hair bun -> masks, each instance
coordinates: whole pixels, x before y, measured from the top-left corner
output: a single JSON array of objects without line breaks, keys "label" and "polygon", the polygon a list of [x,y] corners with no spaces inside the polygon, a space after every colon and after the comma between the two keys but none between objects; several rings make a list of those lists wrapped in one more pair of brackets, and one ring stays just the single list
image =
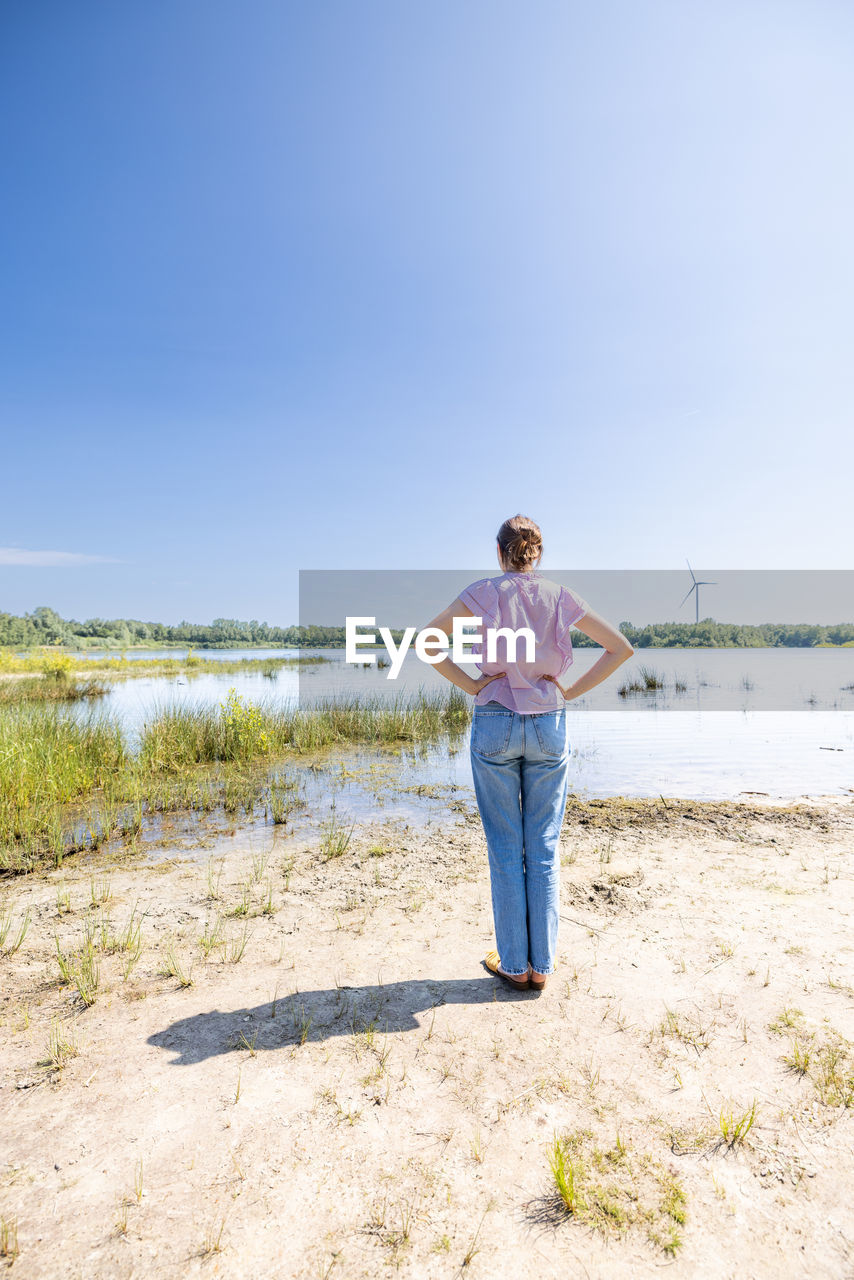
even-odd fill
[{"label": "hair bun", "polygon": [[542,536],[539,527],[526,516],[517,515],[503,522],[498,534],[498,542],[503,562],[507,564],[511,570],[526,571],[534,567],[542,555]]}]

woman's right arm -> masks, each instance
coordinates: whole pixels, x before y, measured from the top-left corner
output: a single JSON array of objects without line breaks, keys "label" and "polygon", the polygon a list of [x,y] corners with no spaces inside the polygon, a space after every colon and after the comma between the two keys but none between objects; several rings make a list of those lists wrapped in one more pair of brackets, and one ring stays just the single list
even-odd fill
[{"label": "woman's right arm", "polygon": [[581,696],[595,687],[606,679],[634,653],[633,647],[620,631],[595,612],[589,611],[573,625],[579,630],[602,646],[605,651],[589,670],[565,688],[553,677],[544,677],[557,684],[566,699],[571,700]]}]

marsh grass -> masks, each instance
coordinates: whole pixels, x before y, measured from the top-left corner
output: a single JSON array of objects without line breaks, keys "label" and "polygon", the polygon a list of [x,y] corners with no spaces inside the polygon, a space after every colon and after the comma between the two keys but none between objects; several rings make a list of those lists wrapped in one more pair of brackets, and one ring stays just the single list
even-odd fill
[{"label": "marsh grass", "polygon": [[129,659],[125,656],[108,658],[73,655],[60,649],[43,647],[21,655],[0,648],[0,674],[26,676],[49,683],[64,684],[81,677],[88,679],[95,675],[105,675],[113,679],[138,678],[187,674],[247,674],[258,673],[273,679],[279,671],[326,663],[331,660],[321,655],[310,655],[233,659],[200,657],[192,648],[185,657],[141,658]]},{"label": "marsh grass", "polygon": [[50,680],[39,677],[0,681],[0,707],[24,704],[41,703],[70,703],[101,698],[111,690],[107,683],[94,679],[80,680],[71,682],[64,680]]},{"label": "marsh grass", "polygon": [[[653,669],[642,665],[638,670],[636,676],[620,685],[618,689],[618,696],[625,697],[635,694],[653,693],[663,690],[666,686],[664,677],[660,673]],[[681,680],[677,692],[686,692],[686,686]]]},{"label": "marsh grass", "polygon": [[68,812],[73,803],[108,785],[125,771],[129,763],[126,745],[117,723],[94,712],[85,717],[73,716],[66,710],[52,706],[32,705],[0,709],[0,869],[30,869],[34,855],[53,855],[58,864],[64,852],[76,842]]},{"label": "marsh grass", "polygon": [[680,1229],[685,1223],[686,1195],[676,1175],[648,1154],[635,1151],[618,1133],[612,1147],[602,1148],[587,1129],[554,1136],[548,1154],[552,1191],[540,1207],[540,1216],[553,1221],[565,1216],[604,1235],[622,1234],[632,1230],[642,1231],[650,1243],[673,1256],[682,1244]]},{"label": "marsh grass", "polygon": [[355,821],[348,825],[340,823],[333,806],[333,811],[329,819],[321,828],[321,851],[324,861],[329,861],[343,856],[350,844],[355,826]]},{"label": "marsh grass", "polygon": [[219,708],[178,705],[161,709],[146,725],[141,738],[140,761],[151,770],[167,773],[195,763],[248,761],[275,754],[304,753],[342,744],[413,742],[437,737],[444,733],[463,730],[469,722],[470,710],[466,698],[455,690],[433,694],[401,695],[394,699],[352,697],[322,700],[303,708],[246,702],[233,689]]},{"label": "marsh grass", "polygon": [[114,840],[127,841],[140,832],[144,822],[175,811],[204,814],[223,809],[232,817],[260,809],[273,824],[283,825],[303,800],[296,780],[271,766],[277,761],[346,744],[389,744],[432,740],[464,731],[471,712],[466,698],[456,690],[434,694],[401,695],[394,699],[352,697],[328,699],[304,708],[246,702],[232,690],[220,707],[171,706],[155,711],[141,731],[138,749],[133,751],[116,718],[91,709],[83,714],[58,703],[0,706],[0,871],[25,872],[48,860],[59,866],[70,853],[99,848]]}]

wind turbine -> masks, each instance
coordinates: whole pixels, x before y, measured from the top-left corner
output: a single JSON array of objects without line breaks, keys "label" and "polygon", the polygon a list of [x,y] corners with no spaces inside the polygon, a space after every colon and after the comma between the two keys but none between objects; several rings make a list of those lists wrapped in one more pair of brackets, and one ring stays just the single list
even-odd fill
[{"label": "wind turbine", "polygon": [[680,604],[680,608],[690,596],[692,592],[695,592],[696,616],[696,623],[699,624],[699,587],[702,585],[717,585],[716,582],[709,580],[697,580],[689,563],[686,559],[692,579],[692,586],[687,593]]}]

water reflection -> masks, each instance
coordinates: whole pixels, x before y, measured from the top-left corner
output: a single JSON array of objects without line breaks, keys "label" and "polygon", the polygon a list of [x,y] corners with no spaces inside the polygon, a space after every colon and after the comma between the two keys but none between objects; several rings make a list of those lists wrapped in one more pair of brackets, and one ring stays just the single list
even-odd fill
[{"label": "water reflection", "polygon": [[[817,795],[854,795],[854,650],[663,650],[639,651],[610,682],[569,705],[572,752],[571,785],[580,795],[666,795],[702,799],[726,799],[759,792],[780,800]],[[272,679],[258,672],[209,673],[118,681],[100,705],[118,715],[132,737],[159,706],[180,701],[206,705],[222,703],[231,687],[251,701],[304,702],[339,694],[392,695],[448,687],[441,677],[416,659],[407,658],[399,681],[387,681],[385,670],[346,666],[341,651],[317,651],[330,662],[302,668],[282,668]],[[465,741],[461,750],[444,744],[396,760],[402,786],[471,788],[471,777]],[[633,679],[644,665],[663,677],[664,690],[621,697],[618,686]],[[377,806],[377,790],[353,779],[346,799],[360,813]],[[424,809],[424,800],[399,792],[395,813],[413,818]],[[282,650],[214,651],[223,658],[282,656]],[[576,650],[575,670],[581,672],[596,659],[598,650]],[[375,752],[349,752],[357,770],[378,759]]]}]

